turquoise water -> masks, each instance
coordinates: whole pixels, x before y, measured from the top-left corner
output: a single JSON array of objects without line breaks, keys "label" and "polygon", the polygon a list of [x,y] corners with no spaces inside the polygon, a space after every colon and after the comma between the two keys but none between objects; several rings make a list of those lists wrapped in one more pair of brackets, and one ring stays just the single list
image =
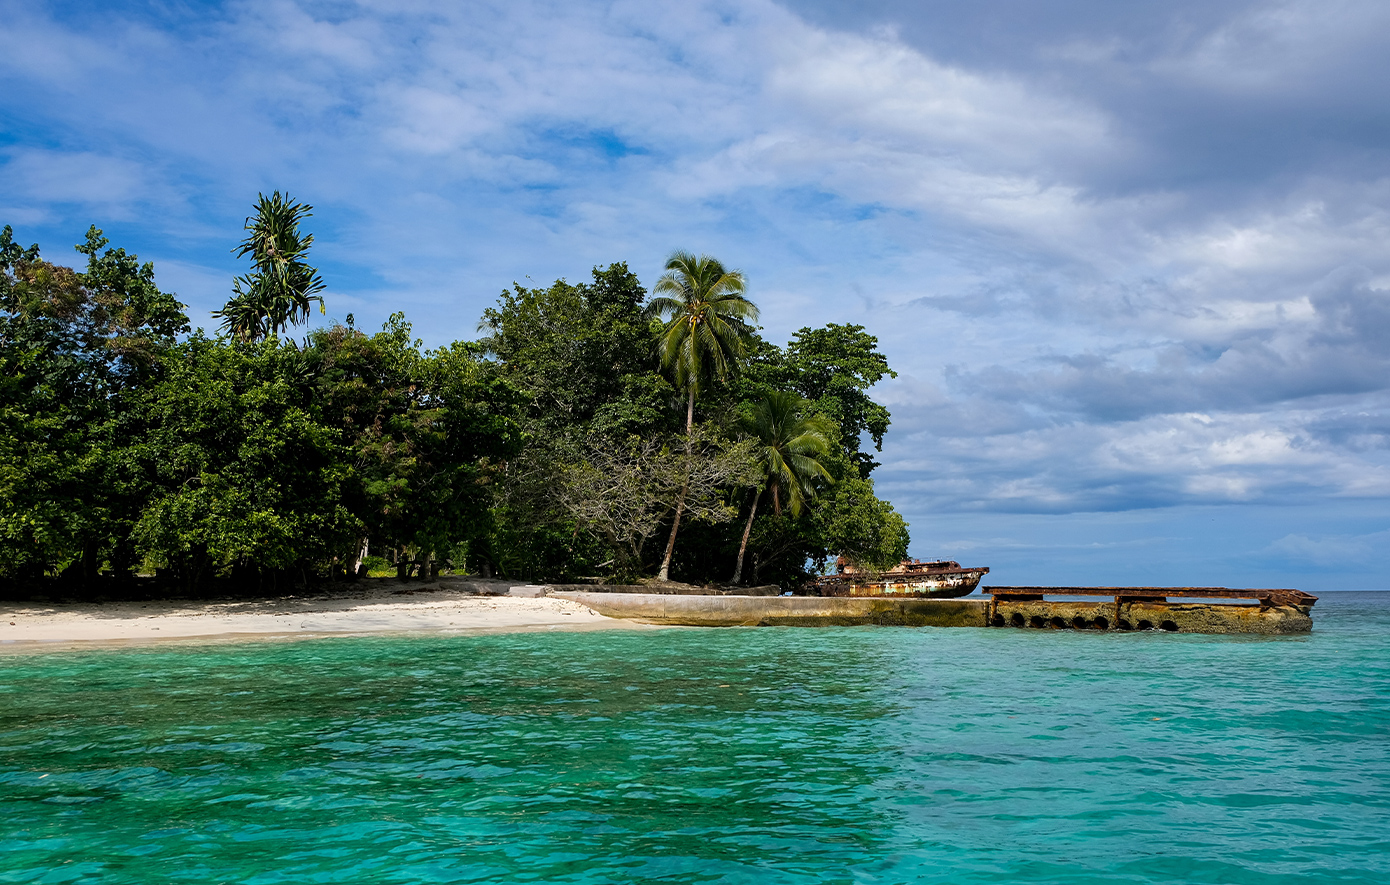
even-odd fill
[{"label": "turquoise water", "polygon": [[1315,634],[1289,638],[892,628],[621,631],[187,646],[0,656],[0,882],[399,883],[451,882],[1071,883],[1387,883],[1390,869],[1390,594],[1327,594],[1318,606]]}]

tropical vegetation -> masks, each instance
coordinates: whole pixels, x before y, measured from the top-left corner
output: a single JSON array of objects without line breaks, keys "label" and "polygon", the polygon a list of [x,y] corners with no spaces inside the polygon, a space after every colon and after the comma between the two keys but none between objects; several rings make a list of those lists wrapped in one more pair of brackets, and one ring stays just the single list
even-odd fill
[{"label": "tropical vegetation", "polygon": [[875,491],[871,475],[891,416],[867,391],[891,371],[871,334],[855,324],[801,329],[784,348],[763,339],[745,276],[711,257],[676,251],[649,294],[623,262],[595,268],[587,281],[506,290],[480,320],[478,339],[427,349],[402,314],[393,314],[378,332],[359,329],[351,316],[288,338],[323,302],[324,280],[308,259],[313,237],[301,229],[312,208],[278,192],[259,198],[236,252],[252,269],[232,282],[217,335],[191,329],[183,305],[156,285],[153,266],[110,244],[94,226],[79,247],[86,269],[63,267],[0,231],[0,582],[16,588],[50,580],[76,595],[139,585],[157,592],[268,591],[318,581],[349,580],[386,566],[405,579],[449,570],[532,581],[657,579],[772,584],[795,590],[838,555],[872,568],[892,564],[907,553],[907,524]]},{"label": "tropical vegetation", "polygon": [[242,341],[260,341],[269,336],[277,336],[290,326],[308,320],[312,303],[324,310],[322,295],[317,294],[327,286],[316,269],[305,260],[314,238],[300,233],[299,221],[312,215],[312,206],[295,202],[291,197],[276,191],[269,197],[260,194],[254,216],[247,218],[244,227],[248,234],[235,251],[238,258],[252,256],[252,272],[233,280],[234,297],[212,315],[220,318],[227,333]]}]

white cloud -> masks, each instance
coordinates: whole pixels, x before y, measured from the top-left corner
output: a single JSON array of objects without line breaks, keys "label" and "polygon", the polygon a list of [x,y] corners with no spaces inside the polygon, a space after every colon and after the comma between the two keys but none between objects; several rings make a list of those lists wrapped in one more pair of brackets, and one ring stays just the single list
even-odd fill
[{"label": "white cloud", "polygon": [[123,214],[134,212],[134,204],[147,200],[154,185],[141,164],[126,159],[87,152],[68,152],[22,149],[9,152],[2,167],[5,181],[0,192],[38,204],[61,203],[77,203],[89,206],[100,205],[109,212],[112,206]]},{"label": "white cloud", "polygon": [[[750,272],[773,338],[824,321],[865,323],[904,375],[881,390],[896,415],[880,476],[900,507],[1065,512],[1237,501],[1336,500],[1390,496],[1387,311],[1390,169],[1356,129],[1355,94],[1382,94],[1369,51],[1386,14],[1372,3],[1271,3],[1180,40],[1084,33],[1017,56],[932,55],[891,29],[837,30],[816,26],[774,3],[485,4],[247,2],[174,26],[112,9],[94,23],[57,22],[0,0],[14,25],[0,33],[1,108],[18,120],[0,192],[13,220],[59,225],[102,212],[200,255],[170,249],[169,277],[201,306],[220,298],[219,267],[256,190],[283,187],[316,204],[317,250],[335,289],[332,313],[355,312],[364,325],[404,304],[433,341],[471,335],[479,311],[512,279],[583,276],[591,264],[626,259],[647,281],[674,246],[713,252]],[[1333,105],[1352,108],[1336,127],[1321,116]]]},{"label": "white cloud", "polygon": [[1092,157],[1112,149],[1106,117],[1097,110],[1006,77],[977,74],[933,61],[892,38],[835,34],[802,26],[785,30],[772,52],[777,61],[766,77],[766,88],[773,101],[795,106],[808,122],[815,121],[845,138],[885,144],[909,154],[956,158],[965,166],[1037,167],[1040,157],[1063,152]]},{"label": "white cloud", "polygon": [[1326,88],[1329,76],[1343,71],[1366,51],[1381,52],[1381,36],[1390,25],[1390,11],[1384,4],[1362,0],[1285,0],[1255,5],[1204,38],[1189,52],[1166,60],[1155,66],[1175,76],[1191,79],[1206,88],[1251,96],[1315,94]]},{"label": "white cloud", "polygon": [[472,144],[479,135],[498,129],[500,123],[482,109],[471,104],[461,96],[436,91],[417,86],[401,88],[386,103],[394,109],[398,123],[385,131],[385,139],[409,151],[436,154],[456,150]]}]

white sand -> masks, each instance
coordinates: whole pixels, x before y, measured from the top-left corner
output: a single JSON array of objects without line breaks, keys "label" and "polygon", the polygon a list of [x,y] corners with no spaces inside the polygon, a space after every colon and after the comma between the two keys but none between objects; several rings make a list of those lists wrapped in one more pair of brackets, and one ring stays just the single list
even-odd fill
[{"label": "white sand", "polygon": [[[198,638],[232,640],[278,637],[423,632],[434,633],[531,630],[577,630],[603,628],[652,628],[602,616],[578,603],[558,598],[509,596],[477,596],[444,579],[429,585],[404,585],[384,578],[342,593],[245,600],[200,601],[175,600],[66,604],[0,602],[0,650],[81,647],[96,643],[134,644]],[[518,586],[513,592],[527,594],[536,591]],[[491,591],[508,593],[508,585],[502,584]]]}]

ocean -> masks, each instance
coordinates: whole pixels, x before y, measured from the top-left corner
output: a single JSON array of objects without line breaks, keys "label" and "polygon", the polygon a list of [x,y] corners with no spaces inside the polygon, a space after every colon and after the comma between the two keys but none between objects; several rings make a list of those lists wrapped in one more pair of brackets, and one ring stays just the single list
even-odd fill
[{"label": "ocean", "polygon": [[638,883],[1247,883],[1390,883],[1390,593],[1324,593],[1311,635],[1272,638],[994,629],[823,628],[560,632],[180,645],[0,656],[0,883]]}]

